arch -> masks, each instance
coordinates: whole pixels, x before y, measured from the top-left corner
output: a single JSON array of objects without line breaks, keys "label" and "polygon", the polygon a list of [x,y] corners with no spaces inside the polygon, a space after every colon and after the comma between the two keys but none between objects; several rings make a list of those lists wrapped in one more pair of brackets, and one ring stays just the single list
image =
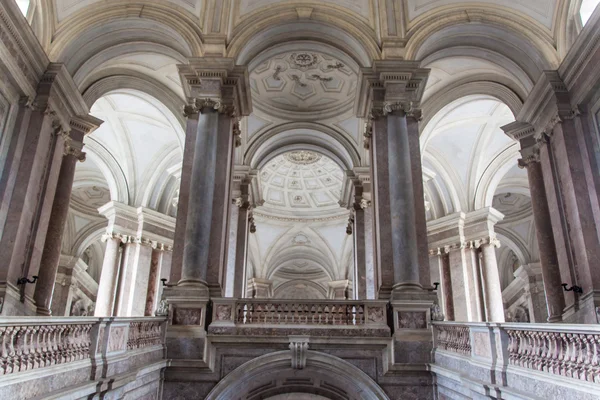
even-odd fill
[{"label": "arch", "polygon": [[[405,58],[409,60],[421,60],[436,50],[465,45],[465,44],[495,51],[508,57],[524,68],[532,79],[536,80],[543,69],[556,69],[561,62],[554,47],[554,40],[550,31],[534,19],[515,12],[510,8],[493,5],[486,5],[485,11],[480,7],[470,7],[462,5],[437,8],[417,18],[412,24],[408,32],[409,39],[406,48]],[[483,23],[472,24],[473,19]]]},{"label": "arch", "polygon": [[[267,398],[275,394],[288,393],[312,393],[336,400],[344,398],[355,400],[390,400],[380,386],[361,370],[348,362],[332,355],[308,350],[306,356],[306,367],[302,369],[291,369],[292,351],[286,351],[276,352],[258,357],[242,365],[227,375],[207,396],[205,400],[228,400],[234,398],[244,399],[251,391],[254,397]],[[287,377],[310,377],[309,383],[303,384],[299,383],[286,385],[286,389],[272,385],[271,382],[284,382]],[[347,397],[340,397],[339,392],[345,393]],[[315,387],[322,382],[327,384]],[[332,391],[328,388],[336,388]]]},{"label": "arch", "polygon": [[85,145],[87,150],[86,157],[93,161],[99,168],[107,182],[112,200],[128,204],[131,193],[130,192],[128,183],[124,172],[115,158],[104,146],[92,137],[87,137]]},{"label": "arch", "polygon": [[295,122],[280,125],[269,129],[265,132],[254,135],[254,139],[250,142],[244,156],[244,164],[249,165],[254,169],[258,169],[277,155],[297,149],[302,149],[316,151],[329,157],[340,165],[343,170],[350,170],[356,166],[361,166],[359,151],[345,135],[330,127],[312,122]]},{"label": "arch", "polygon": [[159,82],[154,81],[152,78],[130,71],[125,74],[120,73],[121,71],[111,71],[116,73],[105,77],[101,77],[83,91],[83,98],[89,108],[99,99],[105,95],[118,90],[132,90],[144,93],[154,98],[168,109],[181,128],[180,144],[183,146],[183,131],[185,128],[185,118],[182,112],[185,102],[168,88]]},{"label": "arch", "polygon": [[429,99],[422,104],[424,118],[420,125],[421,131],[425,130],[427,126],[437,113],[445,107],[455,101],[464,97],[475,95],[480,95],[489,96],[495,98],[509,107],[514,116],[517,116],[523,105],[523,100],[512,90],[508,87],[500,83],[484,80],[480,80],[476,76],[472,81],[466,82],[458,82],[442,89]]},{"label": "arch", "polygon": [[373,61],[381,58],[381,51],[377,42],[377,36],[371,27],[344,7],[320,3],[318,11],[314,9],[309,19],[298,19],[297,6],[288,4],[279,4],[261,8],[245,15],[243,19],[237,23],[231,40],[227,49],[227,56],[236,59],[236,63],[240,65],[248,64],[255,56],[264,50],[278,44],[298,40],[312,40],[336,47],[348,54],[362,67],[369,67]]},{"label": "arch", "polygon": [[[56,33],[49,52],[50,59],[57,60],[65,63],[69,71],[73,73],[87,60],[102,50],[107,48],[114,44],[123,43],[123,37],[127,37],[128,42],[139,41],[160,44],[171,48],[187,57],[203,56],[202,33],[198,24],[198,18],[184,9],[169,2],[148,0],[141,2],[133,3],[113,2],[109,4],[105,2],[88,6],[61,21],[60,28]],[[138,13],[132,12],[137,8]]]},{"label": "arch", "polygon": [[[311,293],[315,294],[318,293],[321,299],[327,299],[327,291],[320,285],[312,281],[301,279],[293,279],[279,285],[273,289],[273,297],[279,299],[291,299],[296,297],[286,297],[280,293],[285,293],[292,287],[296,285],[301,284],[305,285],[311,289]],[[319,298],[319,297],[309,296],[305,298],[313,300]]]}]

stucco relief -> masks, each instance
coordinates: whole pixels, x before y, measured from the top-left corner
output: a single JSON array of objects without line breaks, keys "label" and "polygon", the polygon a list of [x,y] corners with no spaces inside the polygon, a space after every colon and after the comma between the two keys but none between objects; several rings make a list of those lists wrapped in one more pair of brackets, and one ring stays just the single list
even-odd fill
[{"label": "stucco relief", "polygon": [[173,314],[173,325],[200,325],[201,321],[202,309],[196,308],[175,308]]}]

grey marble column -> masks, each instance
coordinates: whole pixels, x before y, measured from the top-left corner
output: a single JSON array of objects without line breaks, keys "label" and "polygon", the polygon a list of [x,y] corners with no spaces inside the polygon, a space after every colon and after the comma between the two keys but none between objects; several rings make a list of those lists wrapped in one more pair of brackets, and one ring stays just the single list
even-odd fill
[{"label": "grey marble column", "polygon": [[362,300],[367,298],[367,272],[365,246],[365,213],[359,204],[354,204],[354,225],[353,229],[354,249],[355,275],[355,286],[357,289],[356,298]]},{"label": "grey marble column", "polygon": [[215,179],[217,148],[217,137],[219,117],[218,111],[210,106],[203,106],[200,111],[198,119],[198,127],[191,173],[183,254],[182,277],[178,285],[206,286],[206,280],[208,264]]},{"label": "grey marble column", "polygon": [[182,170],[180,181],[179,198],[177,206],[177,215],[173,249],[172,262],[169,278],[170,282],[178,282],[181,278],[182,274],[183,252],[188,211],[189,195],[190,183],[192,168],[194,160],[194,153],[198,128],[198,119],[199,115],[196,109],[192,107],[187,107],[184,114],[187,118]]},{"label": "grey marble column", "polygon": [[106,249],[102,267],[94,316],[101,317],[113,316],[120,263],[120,254],[121,236],[106,235]]},{"label": "grey marble column", "polygon": [[365,253],[366,279],[366,291],[367,299],[376,299],[376,287],[375,289],[376,282],[375,259],[375,246],[373,230],[373,208],[370,202],[365,202],[363,211],[364,213],[365,239]]},{"label": "grey marble column", "polygon": [[389,187],[394,281],[393,291],[421,289],[420,280],[418,249],[415,214],[412,167],[406,114],[402,111],[396,111],[387,115],[388,160],[389,170]]},{"label": "grey marble column", "polygon": [[81,152],[83,135],[75,141],[68,137],[64,138],[64,154],[60,169],[59,177],[52,206],[40,268],[38,274],[39,278],[35,288],[34,298],[38,315],[51,316],[51,305],[53,292],[60,259],[62,238],[67,220],[76,165],[77,161],[85,161],[85,153]]},{"label": "grey marble column", "polygon": [[486,243],[481,244],[480,248],[481,252],[481,266],[486,316],[486,322],[505,322],[503,299],[496,256],[496,244],[497,240],[492,239]]},{"label": "grey marble column", "polygon": [[238,207],[237,220],[236,251],[234,273],[234,289],[233,296],[237,298],[243,297],[244,288],[246,285],[246,264],[248,248],[249,222],[249,204],[242,204]]},{"label": "grey marble column", "polygon": [[535,225],[540,257],[540,261],[542,272],[542,277],[544,284],[544,289],[548,311],[548,322],[560,322],[562,319],[562,314],[565,307],[565,300],[563,292],[561,274],[555,244],[550,212],[546,195],[542,168],[539,159],[539,149],[536,147],[530,150],[524,149],[522,151],[524,158],[519,161],[519,165],[527,169]]}]

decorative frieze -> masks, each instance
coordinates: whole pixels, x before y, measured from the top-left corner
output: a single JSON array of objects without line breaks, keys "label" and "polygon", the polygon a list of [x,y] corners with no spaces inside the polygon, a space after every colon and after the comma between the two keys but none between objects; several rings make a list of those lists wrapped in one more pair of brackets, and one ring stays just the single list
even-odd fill
[{"label": "decorative frieze", "polygon": [[127,350],[132,350],[161,345],[163,333],[162,330],[163,323],[159,321],[137,321],[129,323],[129,328],[127,342]]}]

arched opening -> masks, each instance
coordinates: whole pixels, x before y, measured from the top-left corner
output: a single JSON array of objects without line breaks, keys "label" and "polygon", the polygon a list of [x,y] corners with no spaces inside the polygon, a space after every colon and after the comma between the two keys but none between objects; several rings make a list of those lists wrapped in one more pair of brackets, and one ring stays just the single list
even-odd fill
[{"label": "arched opening", "polygon": [[[258,174],[259,204],[252,212],[257,231],[252,234],[249,247],[249,257],[253,266],[246,274],[249,283],[247,297],[264,297],[265,293],[258,291],[253,282],[258,279],[272,286],[268,296],[295,299],[351,298],[353,280],[352,237],[346,233],[350,211],[339,206],[345,177],[339,165],[326,155],[316,151],[299,149],[286,152],[264,160]],[[346,288],[333,290],[345,282]]]},{"label": "arched opening", "polygon": [[[77,164],[71,197],[70,210],[63,240],[60,276],[66,282],[71,280],[79,282],[69,297],[57,290],[52,304],[54,315],[93,315],[103,271],[106,243],[103,237],[106,233],[121,235],[123,242],[137,243],[141,240],[148,240],[152,243],[159,243],[158,238],[138,230],[137,223],[157,212],[174,231],[174,217],[177,211],[177,194],[182,158],[183,131],[179,122],[165,106],[153,97],[143,92],[130,89],[120,89],[104,93],[91,107],[91,114],[105,122],[98,129],[84,138],[85,161]],[[119,268],[113,274],[119,274],[120,288],[115,297],[125,296],[127,279],[123,274],[128,269],[145,269],[137,265],[127,266],[134,259],[124,248]],[[144,311],[121,308],[116,307],[114,315],[144,315]]]},{"label": "arched opening", "polygon": [[291,368],[292,358],[292,351],[281,351],[258,357],[240,366],[225,377],[207,396],[206,400],[223,400],[235,398],[246,400],[251,398],[276,399],[286,399],[291,395],[298,399],[359,400],[389,400],[388,396],[384,392],[369,376],[355,366],[337,357],[319,352],[307,351],[304,360],[305,366],[301,369],[295,369]]}]

